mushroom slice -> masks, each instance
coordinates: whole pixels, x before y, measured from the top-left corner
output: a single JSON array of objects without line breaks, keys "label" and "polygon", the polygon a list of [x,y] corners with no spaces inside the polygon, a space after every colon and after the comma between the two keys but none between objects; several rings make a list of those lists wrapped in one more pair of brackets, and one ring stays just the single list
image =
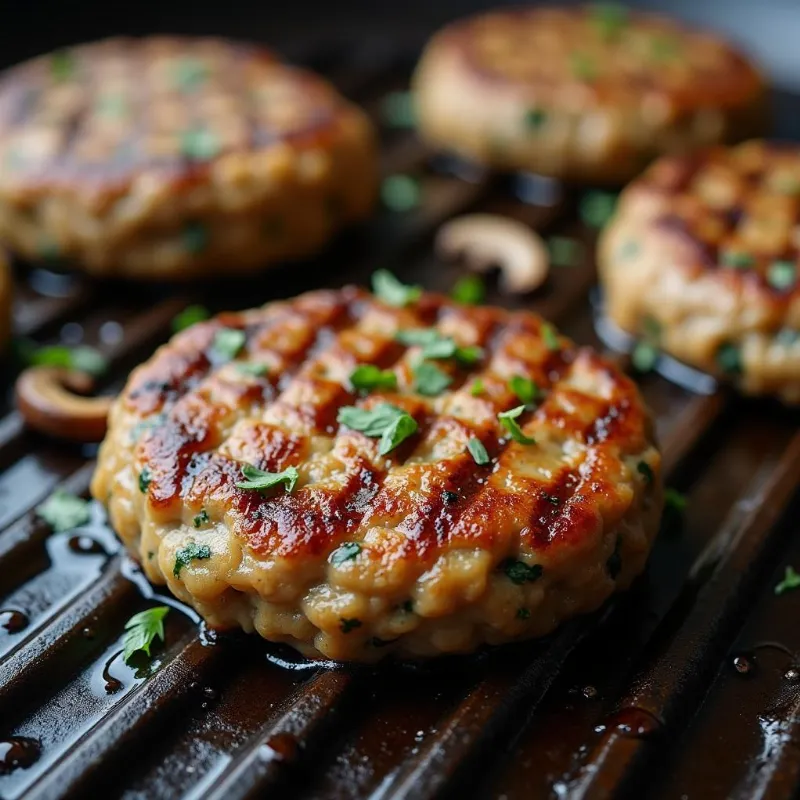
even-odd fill
[{"label": "mushroom slice", "polygon": [[108,414],[113,398],[109,397],[91,397],[81,396],[92,391],[94,383],[93,378],[87,373],[50,366],[34,366],[26,369],[18,376],[15,387],[16,404],[25,421],[31,428],[54,437],[71,441],[92,442],[102,441],[106,431]]},{"label": "mushroom slice", "polygon": [[436,250],[441,257],[452,259],[462,257],[471,270],[484,273],[493,267],[499,267],[501,271],[500,287],[502,291],[514,294],[531,292],[540,286],[546,278],[549,270],[549,260],[546,246],[541,237],[521,222],[501,216],[488,214],[469,214],[454,219],[446,223],[440,228],[435,241]]}]

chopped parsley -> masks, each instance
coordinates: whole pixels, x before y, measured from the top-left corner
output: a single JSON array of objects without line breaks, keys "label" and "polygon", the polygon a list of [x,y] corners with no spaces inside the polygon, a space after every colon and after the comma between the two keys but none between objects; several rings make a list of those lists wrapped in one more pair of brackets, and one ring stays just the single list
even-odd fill
[{"label": "chopped parsley", "polygon": [[484,382],[480,379],[476,379],[472,383],[470,387],[470,394],[474,397],[478,397],[485,391],[485,387]]},{"label": "chopped parsley", "polygon": [[520,560],[510,558],[503,561],[500,565],[500,569],[514,584],[521,585],[527,583],[534,582],[540,578],[543,572],[543,567],[539,564],[529,565]]},{"label": "chopped parsley", "polygon": [[459,495],[455,492],[448,490],[443,490],[442,497],[445,503],[450,504],[455,504],[459,499]]},{"label": "chopped parsley", "polygon": [[581,259],[583,252],[583,247],[581,243],[573,238],[561,236],[551,236],[547,242],[550,262],[553,266],[560,267],[567,267],[576,266]]},{"label": "chopped parsley", "polygon": [[547,119],[547,114],[545,110],[539,107],[535,107],[527,110],[524,117],[524,123],[526,128],[531,131],[537,131],[544,125]]},{"label": "chopped parsley", "polygon": [[515,615],[517,619],[526,620],[530,618],[531,614],[530,610],[526,608],[522,607],[518,608]]},{"label": "chopped parsley", "polygon": [[201,509],[201,510],[198,514],[194,516],[193,520],[193,524],[195,528],[199,528],[209,522],[209,515],[205,509]]},{"label": "chopped parsley", "polygon": [[477,362],[483,355],[482,349],[475,345],[460,347],[452,338],[444,336],[434,328],[425,328],[423,329],[411,329],[398,331],[395,336],[396,340],[407,346],[422,346],[421,356],[425,359],[445,359],[454,358],[463,365],[471,365]]},{"label": "chopped parsley", "polygon": [[201,59],[189,57],[185,57],[176,62],[174,69],[174,83],[181,89],[185,91],[193,91],[200,87],[208,78],[210,71],[209,66]]},{"label": "chopped parsley", "polygon": [[150,649],[155,639],[165,640],[164,619],[170,610],[168,606],[157,606],[133,615],[125,625],[125,634],[123,640],[123,660],[128,663],[134,654],[141,651],[150,656]]},{"label": "chopped parsley", "polygon": [[152,480],[152,475],[149,469],[146,467],[142,469],[139,475],[138,482],[139,488],[142,493],[146,493]]},{"label": "chopped parsley", "polygon": [[244,346],[246,341],[246,335],[243,330],[228,328],[222,328],[216,332],[211,347],[211,353],[215,361],[231,361],[238,355]]},{"label": "chopped parsley", "polygon": [[87,346],[83,346],[72,348],[61,345],[48,346],[37,348],[33,345],[29,348],[27,342],[20,347],[20,354],[26,363],[36,366],[55,366],[85,372],[95,377],[102,375],[108,368],[108,361],[97,349]]},{"label": "chopped parsley", "polygon": [[658,345],[661,337],[661,323],[653,317],[649,316],[644,318],[642,324],[644,337],[636,345],[631,355],[632,363],[635,369],[641,373],[649,372],[655,366],[660,354]]},{"label": "chopped parsley", "polygon": [[640,461],[637,465],[637,472],[643,476],[645,480],[648,484],[652,484],[654,480],[654,474],[652,469],[649,464],[645,461]]},{"label": "chopped parsley", "polygon": [[797,282],[797,268],[795,263],[791,261],[779,260],[770,264],[767,271],[767,280],[770,286],[779,291],[785,291],[794,287]]},{"label": "chopped parsley", "polygon": [[193,560],[203,560],[211,558],[211,548],[207,545],[198,545],[194,542],[190,542],[185,546],[177,551],[175,561],[173,568],[173,576],[178,577],[182,568],[186,566]]},{"label": "chopped parsley", "polygon": [[800,331],[785,327],[779,331],[775,337],[775,342],[782,346],[792,346],[800,340]]},{"label": "chopped parsley", "polygon": [[606,568],[609,575],[614,580],[620,573],[622,566],[622,561],[620,552],[621,540],[619,536],[616,541],[614,551],[608,559],[606,563]]},{"label": "chopped parsley", "polygon": [[391,404],[381,403],[371,410],[350,406],[340,408],[337,417],[338,422],[352,429],[374,438],[380,437],[379,448],[379,455],[386,455],[418,430],[418,425],[415,419],[405,411]]},{"label": "chopped parsley", "polygon": [[412,93],[407,91],[395,91],[389,93],[383,100],[381,104],[381,115],[383,120],[388,126],[396,128],[413,128],[415,123],[414,103]]},{"label": "chopped parsley", "polygon": [[380,194],[384,206],[388,209],[395,212],[407,212],[419,206],[421,195],[421,188],[418,180],[412,176],[400,174],[386,176],[381,185]]},{"label": "chopped parsley", "polygon": [[54,80],[60,82],[66,81],[72,78],[76,70],[77,62],[73,53],[68,50],[59,50],[52,53],[50,57],[50,72]]},{"label": "chopped parsley", "polygon": [[195,254],[201,253],[206,249],[209,239],[208,229],[201,222],[189,222],[184,226],[181,237],[184,248],[190,253]]},{"label": "chopped parsley", "polygon": [[47,523],[54,532],[63,532],[84,525],[90,521],[90,503],[82,498],[58,489],[43,503],[36,508],[36,515]]},{"label": "chopped parsley", "polygon": [[687,500],[685,496],[673,488],[667,487],[664,493],[665,506],[669,509],[676,512],[683,512],[686,508],[687,504]]},{"label": "chopped parsley", "polygon": [[357,390],[367,392],[374,390],[394,390],[397,386],[397,377],[393,370],[383,370],[376,366],[371,364],[361,364],[350,374],[349,380],[352,387]]},{"label": "chopped parsley", "polygon": [[210,313],[207,308],[199,304],[195,304],[187,307],[174,317],[172,321],[172,328],[174,332],[178,332],[190,327],[199,322],[206,320],[210,317]]},{"label": "chopped parsley", "polygon": [[468,275],[459,279],[456,283],[451,292],[451,297],[457,302],[467,305],[479,305],[484,301],[486,293],[485,285],[481,277],[477,275]]},{"label": "chopped parsley", "polygon": [[252,377],[263,377],[270,371],[266,364],[258,362],[245,362],[236,365],[236,371],[245,376]]},{"label": "chopped parsley", "polygon": [[606,40],[614,40],[628,24],[629,16],[628,9],[620,4],[611,2],[593,3],[589,9],[591,20],[601,37]]},{"label": "chopped parsley", "polygon": [[747,269],[753,266],[754,262],[754,258],[750,255],[746,253],[737,251],[727,250],[722,253],[721,258],[722,264],[728,267],[736,269]]},{"label": "chopped parsley", "polygon": [[207,161],[213,158],[219,153],[221,145],[217,136],[211,131],[205,128],[194,128],[184,132],[181,137],[181,152],[184,157],[193,161]]},{"label": "chopped parsley", "polygon": [[723,372],[730,375],[740,374],[742,370],[741,354],[739,348],[733,344],[729,343],[725,343],[717,350],[716,359],[718,365]]},{"label": "chopped parsley", "polygon": [[372,286],[374,294],[381,300],[389,305],[396,307],[405,307],[418,301],[422,294],[422,287],[415,285],[407,285],[402,283],[388,270],[382,269],[375,272],[372,277]]},{"label": "chopped parsley", "polygon": [[776,595],[780,595],[788,591],[800,588],[800,574],[794,570],[793,566],[787,565],[785,568],[784,578],[775,586],[774,591]]},{"label": "chopped parsley", "polygon": [[592,81],[596,75],[596,65],[593,59],[584,53],[575,52],[570,55],[570,68],[574,77],[581,81]]},{"label": "chopped parsley", "polygon": [[337,566],[347,561],[354,560],[362,550],[362,545],[357,542],[345,542],[330,554],[329,561],[332,565]]},{"label": "chopped parsley", "polygon": [[362,626],[362,622],[356,618],[346,619],[348,618],[340,618],[340,628],[342,632],[346,634],[353,630]]},{"label": "chopped parsley", "polygon": [[522,444],[529,445],[535,444],[535,439],[525,435],[516,420],[526,409],[525,405],[521,405],[504,412],[499,412],[497,416],[499,420],[509,433],[512,439],[517,442]]},{"label": "chopped parsley", "polygon": [[434,364],[428,361],[422,361],[413,368],[414,382],[414,389],[421,394],[425,396],[437,396],[452,384],[452,378],[445,372]]},{"label": "chopped parsley", "polygon": [[508,385],[510,389],[522,403],[528,406],[533,404],[539,396],[539,388],[535,381],[519,375],[516,375],[509,379]]},{"label": "chopped parsley", "polygon": [[594,228],[603,228],[613,215],[617,200],[617,194],[601,191],[589,191],[582,197],[579,206],[579,213],[582,220],[587,226]]},{"label": "chopped parsley", "polygon": [[652,37],[651,44],[651,50],[653,58],[659,61],[669,60],[676,57],[680,53],[681,47],[679,41],[675,36],[663,34]]},{"label": "chopped parsley", "polygon": [[549,323],[543,322],[540,328],[543,341],[547,349],[551,351],[556,351],[560,350],[560,343],[558,338],[558,334],[554,327]]},{"label": "chopped parsley", "polygon": [[482,442],[477,437],[471,437],[468,441],[467,448],[476,464],[483,465],[490,463],[490,458],[488,452]]},{"label": "chopped parsley", "polygon": [[245,480],[235,483],[236,487],[241,489],[262,491],[276,486],[282,483],[288,494],[292,492],[299,478],[299,474],[295,466],[291,466],[280,472],[275,473],[264,471],[246,462],[240,469]]}]

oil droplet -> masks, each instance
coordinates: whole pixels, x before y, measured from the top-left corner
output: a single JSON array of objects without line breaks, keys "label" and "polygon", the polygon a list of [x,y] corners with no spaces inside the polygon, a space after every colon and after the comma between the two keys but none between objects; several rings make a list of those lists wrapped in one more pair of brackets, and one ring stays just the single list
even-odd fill
[{"label": "oil droplet", "polygon": [[110,657],[104,666],[102,673],[102,676],[105,682],[105,690],[107,694],[114,694],[123,688],[124,684],[110,673],[110,667],[117,657],[121,655],[123,651],[118,651]]},{"label": "oil droplet", "polygon": [[594,699],[597,697],[598,693],[597,689],[594,686],[588,685],[582,689],[582,693],[585,698],[590,699]]},{"label": "oil droplet", "polygon": [[735,656],[732,662],[734,668],[737,673],[743,676],[748,676],[753,673],[755,666],[751,656],[743,654]]},{"label": "oil droplet", "polygon": [[5,739],[0,739],[0,775],[8,774],[17,769],[25,769],[33,765],[39,758],[41,754],[41,743],[36,739],[28,737],[14,736]]},{"label": "oil droplet", "polygon": [[82,635],[87,639],[91,640],[95,638],[96,634],[95,630],[90,627],[85,627],[82,631]]},{"label": "oil droplet", "polygon": [[272,752],[270,757],[282,761],[291,761],[297,758],[299,754],[299,742],[292,734],[286,733],[279,733],[270,737],[267,741],[265,746]]},{"label": "oil droplet", "polygon": [[68,541],[68,547],[72,552],[83,555],[108,555],[101,544],[91,537],[84,535],[72,536]]},{"label": "oil droplet", "polygon": [[595,731],[599,733],[609,730],[630,738],[648,738],[659,732],[662,726],[658,719],[648,711],[635,707],[629,707],[621,710],[610,717],[605,724],[596,726]]},{"label": "oil droplet", "polygon": [[11,609],[0,610],[0,628],[9,634],[13,634],[18,633],[26,628],[29,623],[28,617],[22,612]]},{"label": "oil droplet", "polygon": [[784,673],[784,678],[790,683],[795,684],[800,682],[800,670],[798,667],[792,666]]}]

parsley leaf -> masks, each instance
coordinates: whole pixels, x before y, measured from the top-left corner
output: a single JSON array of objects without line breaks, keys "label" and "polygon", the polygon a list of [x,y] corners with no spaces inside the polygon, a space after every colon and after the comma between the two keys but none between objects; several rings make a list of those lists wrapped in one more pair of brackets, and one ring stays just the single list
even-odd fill
[{"label": "parsley leaf", "polygon": [[579,213],[582,220],[588,227],[597,228],[603,228],[613,215],[617,200],[617,195],[609,192],[599,191],[590,191],[583,196],[579,204]]},{"label": "parsley leaf", "polygon": [[172,323],[172,328],[174,332],[178,332],[192,326],[198,322],[206,320],[210,317],[210,313],[206,307],[198,304],[193,305],[189,305],[173,318]]},{"label": "parsley leaf", "polygon": [[670,487],[664,489],[664,495],[665,505],[667,508],[677,512],[681,512],[685,510],[687,505],[687,501],[686,497],[675,489]]},{"label": "parsley leaf", "polygon": [[536,383],[532,380],[518,375],[516,375],[509,379],[508,386],[521,402],[527,405],[532,405],[539,395],[539,389]]},{"label": "parsley leaf", "polygon": [[654,474],[652,469],[649,464],[645,461],[640,461],[637,465],[637,471],[643,476],[647,484],[652,484],[654,480]]},{"label": "parsley leaf", "polygon": [[560,344],[557,332],[551,323],[543,322],[540,328],[540,332],[544,343],[547,349],[551,351],[556,351],[560,350]]},{"label": "parsley leaf", "polygon": [[89,522],[90,518],[90,502],[59,489],[54,492],[47,500],[36,508],[36,515],[46,522],[54,532],[62,532],[76,528]]},{"label": "parsley leaf", "polygon": [[266,364],[258,362],[244,362],[236,365],[236,369],[241,375],[255,378],[264,376],[270,371]]},{"label": "parsley leaf", "polygon": [[548,248],[551,265],[559,267],[567,267],[576,266],[581,259],[583,252],[583,245],[578,241],[569,237],[557,236],[553,236],[548,239]]},{"label": "parsley leaf", "polygon": [[480,378],[476,378],[473,382],[470,388],[470,394],[474,397],[478,397],[485,391],[485,387],[484,383]]},{"label": "parsley leaf", "polygon": [[425,396],[437,396],[452,384],[452,378],[446,373],[434,364],[426,361],[422,361],[413,369],[414,379],[414,387],[416,391]]},{"label": "parsley leaf", "polygon": [[753,266],[754,260],[750,254],[742,252],[729,250],[721,253],[721,260],[724,265],[736,269],[747,269]]},{"label": "parsley leaf", "polygon": [[742,368],[741,354],[739,348],[735,345],[731,343],[726,343],[721,346],[717,352],[716,359],[719,366],[724,373],[732,375],[741,374]]},{"label": "parsley leaf", "polygon": [[451,297],[457,302],[467,305],[479,305],[484,301],[486,293],[484,282],[478,275],[469,275],[463,277],[456,282],[451,292]]},{"label": "parsley leaf", "polygon": [[523,404],[507,411],[498,413],[498,419],[508,432],[513,440],[522,444],[530,445],[535,444],[535,439],[529,437],[524,434],[516,420],[526,409]]},{"label": "parsley leaf", "polygon": [[376,389],[394,390],[397,385],[397,376],[391,369],[383,370],[376,366],[371,364],[362,364],[357,367],[351,373],[349,377],[350,384],[355,389],[367,392]]},{"label": "parsley leaf", "polygon": [[420,182],[414,177],[402,174],[388,175],[381,184],[380,191],[381,200],[386,208],[395,212],[404,212],[412,210],[419,205],[421,194]]},{"label": "parsley leaf", "polygon": [[796,572],[792,566],[787,565],[785,571],[783,580],[775,586],[774,591],[776,595],[780,595],[787,591],[800,588],[800,574]]},{"label": "parsley leaf", "polygon": [[534,582],[541,577],[544,568],[539,564],[529,565],[522,561],[511,558],[504,560],[500,565],[500,568],[512,582],[518,585],[522,585],[528,582]]},{"label": "parsley leaf", "polygon": [[173,571],[173,576],[178,577],[182,568],[188,565],[191,561],[209,559],[211,556],[211,548],[207,545],[198,545],[194,542],[190,542],[185,546],[177,551]]},{"label": "parsley leaf", "polygon": [[379,450],[379,455],[386,455],[418,430],[418,425],[415,419],[402,409],[387,403],[382,403],[370,410],[352,406],[347,406],[340,408],[337,417],[339,423],[373,438],[380,437]]},{"label": "parsley leaf", "polygon": [[389,93],[383,100],[381,104],[381,115],[385,123],[391,127],[398,128],[413,128],[415,123],[414,102],[412,93],[407,91],[395,91]]},{"label": "parsley leaf", "polygon": [[157,637],[163,642],[165,638],[163,621],[170,608],[166,606],[157,606],[138,613],[131,617],[125,625],[125,633],[123,641],[123,659],[127,664],[136,652],[142,651],[149,657],[152,643]]},{"label": "parsley leaf", "polygon": [[476,464],[483,465],[490,463],[490,457],[483,443],[477,437],[472,437],[468,440],[467,447],[468,451],[472,456]]},{"label": "parsley leaf", "polygon": [[328,560],[332,565],[337,566],[347,561],[355,559],[362,550],[362,545],[357,542],[346,542],[341,545],[331,553]]},{"label": "parsley leaf", "polygon": [[97,349],[87,346],[83,346],[72,348],[60,345],[39,347],[27,353],[23,348],[23,356],[26,362],[32,365],[55,366],[81,371],[96,377],[101,375],[108,369],[108,361]]},{"label": "parsley leaf", "polygon": [[152,475],[149,469],[146,467],[142,469],[139,475],[138,482],[139,488],[142,493],[147,493],[150,484],[152,480]]},{"label": "parsley leaf", "polygon": [[238,329],[226,328],[222,328],[216,332],[210,349],[214,361],[231,361],[237,356],[244,346],[246,341],[246,335],[244,331]]},{"label": "parsley leaf", "polygon": [[474,345],[461,347],[450,337],[444,336],[434,328],[425,328],[421,329],[411,329],[398,331],[395,336],[396,340],[407,346],[422,346],[422,357],[426,359],[445,359],[454,358],[463,365],[471,365],[477,362],[483,355],[483,350],[479,347]]},{"label": "parsley leaf", "polygon": [[193,524],[195,528],[199,528],[208,523],[209,521],[209,517],[207,512],[205,509],[201,509],[201,510],[198,514],[194,516],[193,520]]},{"label": "parsley leaf", "polygon": [[779,260],[771,263],[768,268],[767,275],[767,282],[773,288],[779,291],[786,291],[794,287],[797,282],[797,269],[794,262],[785,260]]},{"label": "parsley leaf", "polygon": [[535,107],[527,110],[524,116],[524,123],[526,128],[532,131],[538,130],[543,126],[547,119],[547,112],[543,109],[539,107]]},{"label": "parsley leaf", "polygon": [[526,608],[522,607],[518,608],[515,615],[517,619],[526,620],[530,618],[531,614],[530,610]]},{"label": "parsley leaf", "polygon": [[280,472],[275,473],[264,471],[246,462],[241,469],[244,480],[236,483],[236,487],[240,489],[265,490],[283,483],[285,489],[288,493],[292,492],[299,478],[299,473],[295,467],[291,466]]},{"label": "parsley leaf", "polygon": [[375,272],[372,277],[372,283],[373,293],[381,300],[389,305],[396,307],[405,307],[418,301],[422,294],[422,287],[415,285],[407,285],[402,283],[388,270],[383,269]]},{"label": "parsley leaf", "polygon": [[592,21],[601,37],[607,41],[615,39],[628,24],[629,14],[628,10],[623,4],[608,2],[592,4],[589,9]]}]

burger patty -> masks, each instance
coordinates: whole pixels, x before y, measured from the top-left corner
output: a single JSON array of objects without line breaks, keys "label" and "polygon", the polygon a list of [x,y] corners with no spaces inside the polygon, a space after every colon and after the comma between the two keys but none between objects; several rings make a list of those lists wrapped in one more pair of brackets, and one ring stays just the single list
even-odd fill
[{"label": "burger patty", "polygon": [[754,66],[721,39],[658,16],[630,12],[614,3],[581,7],[498,10],[451,24],[436,35],[426,47],[414,79],[420,134],[433,145],[501,170],[526,170],[578,181],[625,182],[657,155],[758,135],[764,131],[766,86]]},{"label": "burger patty", "polygon": [[353,287],[335,291],[318,291],[242,313],[226,313],[177,335],[133,374],[114,406],[91,491],[108,508],[113,526],[149,578],[196,608],[212,627],[253,629],[270,641],[287,642],[309,657],[372,661],[390,654],[414,658],[473,651],[480,646],[544,635],[568,617],[595,609],[616,589],[626,587],[644,566],[661,512],[660,459],[648,414],[633,382],[591,349],[578,348],[533,313],[457,305],[444,297],[396,287],[383,301]]},{"label": "burger patty", "polygon": [[67,260],[90,272],[141,278],[187,278],[219,270],[245,271],[317,251],[340,226],[368,215],[375,195],[377,170],[372,128],[364,115],[315,74],[283,64],[266,49],[222,40],[160,37],[145,39],[113,39],[59,51],[11,68],[0,79],[0,239],[31,260]]},{"label": "burger patty", "polygon": [[749,394],[773,394],[792,404],[800,400],[800,147],[755,141],[732,148],[717,147],[691,156],[663,158],[623,192],[616,212],[599,245],[599,265],[608,315],[621,328],[648,341],[680,359],[730,381]]}]

